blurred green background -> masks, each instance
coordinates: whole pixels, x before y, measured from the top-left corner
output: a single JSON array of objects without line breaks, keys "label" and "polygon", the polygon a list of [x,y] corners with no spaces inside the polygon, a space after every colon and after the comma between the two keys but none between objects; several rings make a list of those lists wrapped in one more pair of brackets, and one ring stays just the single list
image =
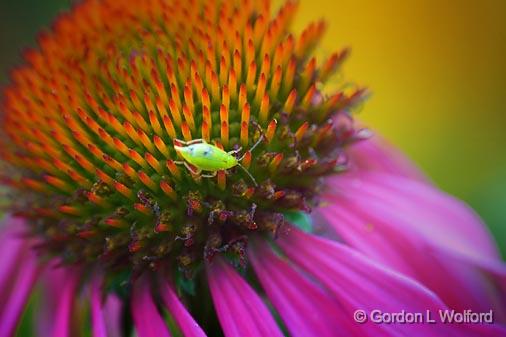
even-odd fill
[{"label": "blurred green background", "polygon": [[[329,30],[323,42],[322,54],[329,54],[332,50],[351,45],[353,52],[344,69],[345,78],[372,89],[373,95],[360,113],[360,118],[414,159],[441,188],[469,203],[487,222],[506,256],[506,11],[506,0],[449,0],[445,1],[431,0],[301,0],[301,7],[294,26],[298,31],[310,21],[323,17],[329,22]],[[19,63],[23,47],[33,45],[38,29],[49,24],[59,11],[70,6],[72,0],[0,0],[0,82],[3,86],[7,81],[9,68]]]}]

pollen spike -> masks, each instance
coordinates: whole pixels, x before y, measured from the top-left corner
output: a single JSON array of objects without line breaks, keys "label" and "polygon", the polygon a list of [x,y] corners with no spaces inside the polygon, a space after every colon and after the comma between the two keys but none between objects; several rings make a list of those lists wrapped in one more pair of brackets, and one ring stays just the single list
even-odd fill
[{"label": "pollen spike", "polygon": [[190,128],[186,122],[183,122],[181,126],[181,130],[183,135],[184,140],[186,141],[190,141],[192,140],[192,136],[191,133]]},{"label": "pollen spike", "polygon": [[298,143],[299,142],[300,142],[305,134],[307,130],[309,127],[309,123],[306,121],[299,127],[295,133],[295,137]]},{"label": "pollen spike", "polygon": [[239,91],[238,106],[239,107],[245,106],[243,105],[247,103],[247,93],[246,86],[245,84],[241,84]]},{"label": "pollen spike", "polygon": [[213,100],[218,101],[219,101],[220,97],[220,88],[218,78],[215,72],[213,70],[211,73],[211,93]]},{"label": "pollen spike", "polygon": [[265,136],[269,144],[272,141],[275,135],[276,130],[277,126],[277,121],[276,119],[272,119],[267,128],[267,130]]},{"label": "pollen spike", "polygon": [[[146,206],[140,203],[134,203],[134,208],[139,212],[149,216],[152,214],[151,210]],[[134,249],[132,245],[131,247],[131,251],[136,251],[141,248],[139,247],[140,248],[135,247]]]},{"label": "pollen spike", "polygon": [[123,163],[123,172],[127,174],[129,178],[133,180],[133,181],[137,181],[138,179],[137,172],[127,163]]},{"label": "pollen spike", "polygon": [[235,50],[233,56],[233,69],[238,79],[242,78],[242,62],[241,55],[238,50]]},{"label": "pollen spike", "polygon": [[340,65],[348,55],[350,50],[346,49],[339,53],[333,53],[329,58],[323,65],[318,74],[318,76],[321,82],[326,82],[330,76],[332,76],[333,73],[337,71]]},{"label": "pollen spike", "polygon": [[107,200],[107,199],[100,196],[95,193],[89,192],[85,194],[86,195],[89,201],[104,208],[110,208],[110,204]]},{"label": "pollen spike", "polygon": [[158,188],[157,187],[156,183],[153,181],[151,177],[149,177],[146,173],[142,171],[138,171],[138,175],[139,179],[145,186],[149,187],[152,191],[156,192]]},{"label": "pollen spike", "polygon": [[130,158],[134,160],[138,165],[144,169],[148,169],[148,165],[141,155],[136,151],[132,149],[130,149],[129,152]]},{"label": "pollen spike", "polygon": [[124,127],[130,139],[139,145],[143,145],[142,144],[135,129],[134,128],[129,122],[125,121],[123,124]]},{"label": "pollen spike", "polygon": [[[72,155],[73,156],[77,163],[83,168],[90,173],[95,174],[95,167],[92,163],[82,156],[76,153]],[[71,151],[66,151],[69,152]]]},{"label": "pollen spike", "polygon": [[125,220],[112,218],[107,218],[109,219],[104,220],[104,223],[112,227],[123,229],[129,227],[129,225]]},{"label": "pollen spike", "polygon": [[121,140],[117,138],[113,138],[113,144],[114,144],[116,149],[117,149],[123,154],[127,156],[129,155],[128,148]]},{"label": "pollen spike", "polygon": [[147,150],[151,152],[155,152],[155,148],[153,144],[147,135],[141,130],[137,130],[137,134],[142,144]]},{"label": "pollen spike", "polygon": [[193,93],[191,87],[191,85],[187,84],[186,84],[184,88],[184,96],[186,105],[184,106],[188,109],[186,110],[190,111],[190,112],[194,110],[194,106]]},{"label": "pollen spike", "polygon": [[173,201],[177,201],[177,194],[168,182],[164,180],[161,180],[160,183],[160,187],[165,194],[170,197]]},{"label": "pollen spike", "polygon": [[68,205],[63,205],[58,207],[58,210],[63,213],[74,216],[78,216],[81,215],[81,210],[78,208],[74,206]]},{"label": "pollen spike", "polygon": [[230,95],[229,90],[227,85],[225,85],[223,86],[222,95],[222,104],[227,110],[229,109],[230,99]]},{"label": "pollen spike", "polygon": [[272,160],[269,165],[269,171],[272,175],[273,174],[278,170],[280,164],[283,159],[283,153],[277,153]]},{"label": "pollen spike", "polygon": [[176,125],[179,126],[181,125],[182,121],[181,116],[178,105],[181,103],[177,104],[175,100],[171,98],[169,102],[169,107],[172,117],[173,118]]},{"label": "pollen spike", "polygon": [[173,160],[167,160],[166,165],[171,174],[178,179],[182,178],[181,177],[181,173],[179,169]]},{"label": "pollen spike", "polygon": [[[257,84],[257,87],[254,100],[255,104],[260,105],[262,99],[265,93],[266,86],[267,82],[266,77],[264,73],[261,73],[260,77]],[[262,124],[262,119],[261,122]]]},{"label": "pollen spike", "polygon": [[202,138],[203,139],[207,142],[210,142],[210,130],[208,125],[206,121],[203,121],[202,124],[202,128],[201,132]]},{"label": "pollen spike", "polygon": [[195,124],[192,110],[189,106],[185,105],[183,107],[183,113],[185,120],[186,123],[192,132],[195,132]]},{"label": "pollen spike", "polygon": [[150,110],[149,113],[149,117],[150,123],[152,127],[154,132],[159,136],[163,136],[161,135],[163,134],[161,126],[155,113],[153,110]]},{"label": "pollen spike", "polygon": [[130,189],[123,184],[119,182],[115,182],[114,184],[114,188],[120,193],[127,198],[133,200],[134,198],[134,194],[131,189]]},{"label": "pollen spike", "polygon": [[177,138],[177,135],[173,124],[172,121],[169,116],[168,117],[167,115],[163,117],[163,123],[166,131],[169,136],[174,139]]},{"label": "pollen spike", "polygon": [[246,169],[250,169],[249,168],[251,164],[252,156],[251,151],[247,151],[244,156],[242,160],[242,164]]},{"label": "pollen spike", "polygon": [[225,171],[221,170],[217,172],[217,180],[218,186],[221,190],[225,190],[226,186],[226,176]]},{"label": "pollen spike", "polygon": [[48,187],[47,185],[41,182],[34,179],[28,178],[23,177],[21,180],[22,184],[34,190],[42,193],[46,193],[49,192]]},{"label": "pollen spike", "polygon": [[57,177],[49,175],[45,175],[44,178],[45,181],[52,186],[61,190],[65,192],[69,192],[69,193],[73,192],[73,188],[68,183],[61,179]]},{"label": "pollen spike", "polygon": [[302,100],[301,104],[302,106],[303,107],[307,109],[312,103],[314,95],[316,91],[316,85],[312,85],[306,93],[306,94]]},{"label": "pollen spike", "polygon": [[260,71],[261,74],[269,75],[271,70],[270,69],[271,63],[270,59],[269,54],[266,53],[264,56]]},{"label": "pollen spike", "polygon": [[151,153],[147,152],[146,154],[145,152],[145,159],[149,164],[157,173],[161,175],[163,173],[162,166],[160,163]]},{"label": "pollen spike", "polygon": [[284,112],[289,115],[290,115],[292,111],[297,97],[297,93],[296,89],[293,89],[288,96],[288,97],[285,102],[283,109],[283,113]]},{"label": "pollen spike", "polygon": [[203,136],[204,139],[209,140],[210,140],[210,136],[212,133],[212,119],[210,111],[208,107],[204,106],[203,109],[203,125],[204,123],[206,124],[207,132],[209,139]]},{"label": "pollen spike", "polygon": [[269,115],[270,101],[268,94],[265,94],[262,99],[261,102],[259,112],[259,116],[260,122],[261,124],[265,124],[267,120]]},{"label": "pollen spike", "polygon": [[160,137],[156,135],[153,136],[153,141],[156,147],[160,152],[162,154],[166,157],[164,158],[170,158],[170,154],[168,149],[166,145]]},{"label": "pollen spike", "polygon": [[253,61],[252,61],[249,66],[248,68],[246,80],[246,88],[248,88],[252,91],[254,87],[254,83],[256,79],[256,75],[257,67],[256,63]]},{"label": "pollen spike", "polygon": [[228,81],[228,85],[232,100],[235,101],[237,100],[237,76],[234,70],[235,69],[231,69],[229,74]]},{"label": "pollen spike", "polygon": [[70,178],[81,186],[87,188],[91,187],[92,184],[91,183],[88,179],[84,177],[75,170],[73,169],[69,169],[65,172],[67,172],[67,174]]},{"label": "pollen spike", "polygon": [[133,112],[133,119],[138,127],[141,129],[146,132],[149,132],[150,128],[146,122],[144,118],[141,114],[137,112]]},{"label": "pollen spike", "polygon": [[221,131],[220,129],[221,135],[221,140],[224,147],[227,148],[229,144],[229,126],[227,121],[223,121],[221,124]]},{"label": "pollen spike", "polygon": [[203,108],[211,109],[210,108],[211,106],[210,99],[208,91],[204,88],[203,88],[201,92],[201,100]]}]

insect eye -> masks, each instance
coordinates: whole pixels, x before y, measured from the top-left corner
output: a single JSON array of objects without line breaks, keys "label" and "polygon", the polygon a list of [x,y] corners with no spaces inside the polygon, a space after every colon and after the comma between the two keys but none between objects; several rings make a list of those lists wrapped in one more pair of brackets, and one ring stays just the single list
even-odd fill
[{"label": "insect eye", "polygon": [[209,152],[210,151],[206,150],[203,152],[203,156],[208,156]]}]

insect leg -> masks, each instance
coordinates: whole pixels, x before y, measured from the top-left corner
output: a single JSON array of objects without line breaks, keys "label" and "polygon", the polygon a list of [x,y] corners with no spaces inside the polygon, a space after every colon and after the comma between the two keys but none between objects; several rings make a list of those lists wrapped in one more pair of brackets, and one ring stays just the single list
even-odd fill
[{"label": "insect leg", "polygon": [[217,171],[211,171],[211,173],[207,174],[202,174],[201,177],[208,178],[212,178],[216,176],[217,175]]},{"label": "insect leg", "polygon": [[194,139],[189,141],[185,141],[177,139],[174,139],[174,140],[183,145],[187,146],[200,143],[205,143],[207,142],[203,139]]},{"label": "insect leg", "polygon": [[227,153],[231,155],[234,155],[242,151],[242,147],[237,148],[239,149],[233,150],[232,150],[228,152]]},{"label": "insect leg", "polygon": [[237,166],[241,167],[241,168],[250,178],[256,187],[258,186],[258,185],[255,179],[251,174],[244,166],[239,163],[237,163]]},{"label": "insect leg", "polygon": [[176,161],[178,162],[173,162],[179,165],[184,165],[189,172],[195,175],[200,175],[201,172],[203,172],[199,169],[189,164],[185,161]]}]

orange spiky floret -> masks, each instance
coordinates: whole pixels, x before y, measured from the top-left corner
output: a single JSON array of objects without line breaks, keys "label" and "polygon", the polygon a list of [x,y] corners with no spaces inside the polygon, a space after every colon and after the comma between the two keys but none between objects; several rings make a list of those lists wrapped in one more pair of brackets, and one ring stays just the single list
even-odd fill
[{"label": "orange spiky floret", "polygon": [[[162,258],[169,256],[178,262],[191,251],[193,255],[212,256],[211,252],[204,252],[210,231],[222,237],[223,247],[237,236],[255,232],[269,233],[279,225],[270,214],[296,209],[308,210],[319,188],[319,177],[332,173],[338,150],[355,139],[355,132],[348,123],[335,123],[341,112],[348,110],[364,96],[361,90],[351,93],[337,92],[327,97],[317,89],[338,70],[348,51],[334,53],[320,65],[310,54],[325,30],[324,22],[311,23],[298,37],[288,31],[297,8],[297,1],[288,1],[274,16],[270,13],[270,0],[192,0],[141,0],[124,5],[114,0],[99,1],[84,1],[55,21],[52,31],[39,35],[39,49],[25,52],[26,64],[12,72],[12,83],[4,92],[2,126],[1,157],[17,172],[5,181],[22,196],[12,207],[16,212],[39,218],[45,225],[34,227],[34,232],[45,240],[50,253],[64,255],[68,262],[91,261],[107,257],[107,264],[127,268],[145,267],[143,256]],[[240,169],[219,170],[213,178],[204,178],[179,165],[182,159],[173,148],[174,140],[190,141],[198,138],[229,151],[242,147],[242,165],[252,176],[254,181]],[[253,211],[251,223],[245,224],[237,221],[246,204]],[[211,211],[221,215],[227,225],[212,220]],[[62,222],[58,236],[51,229],[55,222]],[[116,245],[105,245],[104,241],[112,236]],[[258,140],[260,145],[253,151],[248,151]],[[192,259],[190,266],[198,265],[198,259]],[[170,242],[171,250],[160,249]],[[194,231],[188,232],[188,223],[192,224]],[[63,247],[60,243],[63,237],[68,241]],[[84,250],[83,244],[94,248]]]}]

